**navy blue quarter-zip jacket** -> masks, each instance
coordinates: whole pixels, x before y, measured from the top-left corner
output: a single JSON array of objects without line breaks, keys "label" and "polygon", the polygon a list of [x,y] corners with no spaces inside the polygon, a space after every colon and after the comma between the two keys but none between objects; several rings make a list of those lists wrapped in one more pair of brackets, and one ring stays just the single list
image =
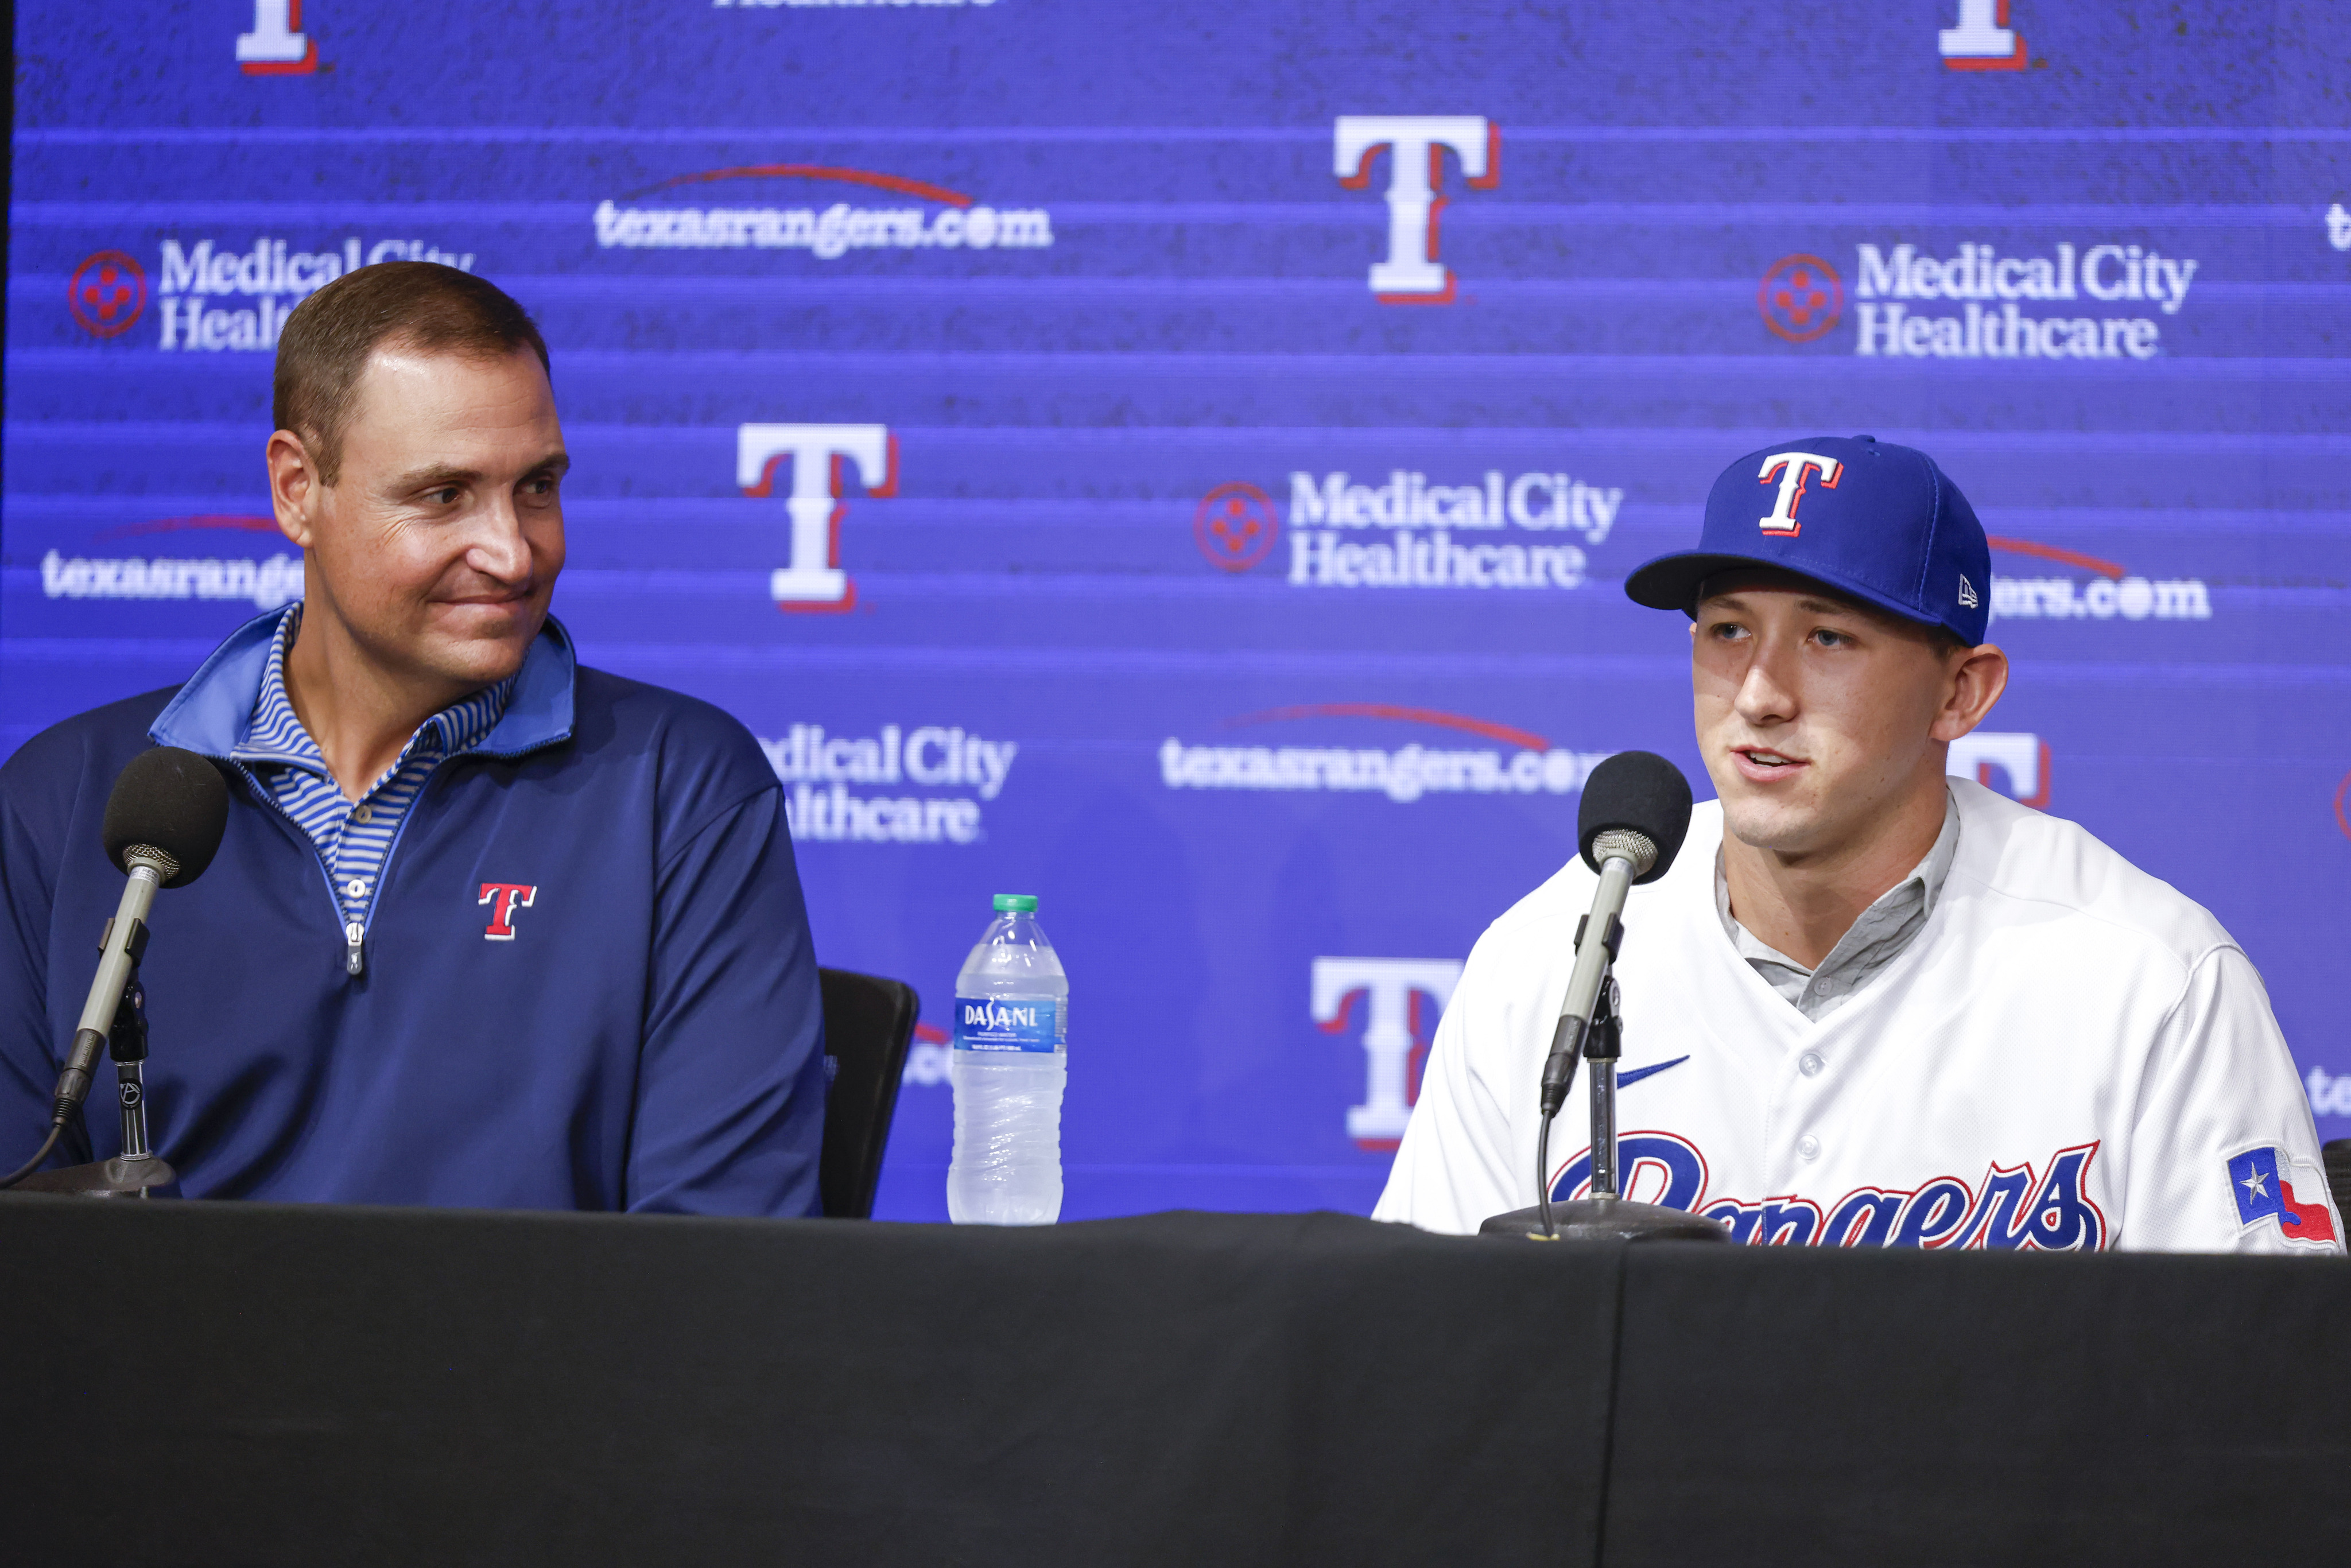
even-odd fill
[{"label": "navy blue quarter-zip jacket", "polygon": [[[817,970],[778,782],[752,736],[721,710],[677,694],[576,666],[568,635],[551,618],[529,652],[505,715],[485,739],[435,768],[392,845],[352,971],[343,917],[315,845],[230,755],[249,724],[277,616],[240,628],[184,686],[102,706],[34,737],[0,770],[0,1167],[21,1162],[47,1133],[49,1098],[125,879],[102,851],[99,827],[116,774],[151,743],[183,747],[216,759],[229,780],[230,821],[217,858],[194,883],[157,894],[142,974],[152,1033],[147,1081],[152,1139],[189,1197],[785,1216],[814,1213],[825,1087]],[[118,1154],[119,1121],[104,1068],[84,1116],[53,1165]]]}]

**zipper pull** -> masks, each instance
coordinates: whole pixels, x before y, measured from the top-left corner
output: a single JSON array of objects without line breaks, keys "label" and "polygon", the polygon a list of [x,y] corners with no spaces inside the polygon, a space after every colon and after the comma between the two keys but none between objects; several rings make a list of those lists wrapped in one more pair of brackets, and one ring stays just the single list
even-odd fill
[{"label": "zipper pull", "polygon": [[363,924],[353,920],[345,925],[347,975],[356,977],[363,973],[364,967],[362,946],[365,933]]}]

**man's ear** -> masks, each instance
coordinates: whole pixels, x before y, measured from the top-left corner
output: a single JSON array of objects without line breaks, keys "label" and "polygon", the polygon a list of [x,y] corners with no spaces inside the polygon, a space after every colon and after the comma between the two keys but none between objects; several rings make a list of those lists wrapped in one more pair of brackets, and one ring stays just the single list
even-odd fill
[{"label": "man's ear", "polygon": [[281,530],[291,542],[306,549],[312,545],[325,484],[302,439],[292,431],[280,429],[269,437],[265,455],[275,518]]},{"label": "man's ear", "polygon": [[1948,743],[1971,733],[1985,718],[2004,692],[2009,677],[2009,661],[2003,650],[1986,643],[1958,655],[1947,672],[1944,702],[1929,731],[1933,739]]}]

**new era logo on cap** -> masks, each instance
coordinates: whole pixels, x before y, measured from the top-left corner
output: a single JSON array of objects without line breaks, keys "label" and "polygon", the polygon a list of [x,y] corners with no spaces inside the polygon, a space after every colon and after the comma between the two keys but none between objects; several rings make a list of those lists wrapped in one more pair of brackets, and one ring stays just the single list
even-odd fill
[{"label": "new era logo on cap", "polygon": [[1915,622],[1947,628],[1970,647],[1983,643],[1989,617],[1979,584],[1991,580],[1985,533],[1963,495],[1924,452],[1865,437],[1818,437],[1765,448],[1735,461],[1718,476],[1708,496],[1699,548],[1647,561],[1626,580],[1628,597],[1651,608],[1691,610],[1706,578],[1744,566],[1771,567],[1795,573]]}]

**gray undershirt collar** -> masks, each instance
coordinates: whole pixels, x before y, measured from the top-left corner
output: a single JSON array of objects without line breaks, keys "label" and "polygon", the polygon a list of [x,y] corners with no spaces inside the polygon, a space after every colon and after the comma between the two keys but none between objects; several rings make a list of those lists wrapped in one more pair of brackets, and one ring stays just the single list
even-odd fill
[{"label": "gray undershirt collar", "polygon": [[1909,946],[1930,915],[1955,859],[1959,832],[1959,809],[1948,791],[1943,828],[1928,853],[1907,877],[1865,909],[1817,968],[1807,968],[1759,939],[1733,916],[1719,849],[1715,865],[1715,902],[1719,918],[1738,954],[1782,998],[1816,1023],[1828,1016],[1893,963]]}]

